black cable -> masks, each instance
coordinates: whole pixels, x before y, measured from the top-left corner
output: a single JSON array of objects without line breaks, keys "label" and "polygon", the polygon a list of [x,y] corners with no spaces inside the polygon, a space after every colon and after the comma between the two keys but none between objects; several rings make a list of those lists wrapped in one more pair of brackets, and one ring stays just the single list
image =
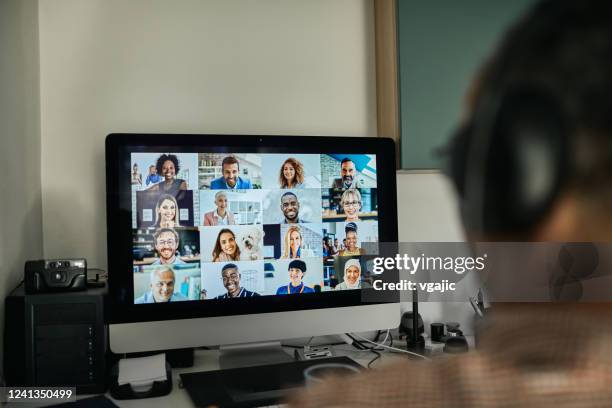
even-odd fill
[{"label": "black cable", "polygon": [[371,360],[368,362],[367,367],[370,368],[371,368],[372,363],[373,363],[377,360],[381,358],[381,353],[372,349],[369,350],[376,355],[375,356],[372,360]]},{"label": "black cable", "polygon": [[380,330],[378,330],[376,335],[374,339],[372,341],[376,343],[378,343],[380,336],[382,331]]}]

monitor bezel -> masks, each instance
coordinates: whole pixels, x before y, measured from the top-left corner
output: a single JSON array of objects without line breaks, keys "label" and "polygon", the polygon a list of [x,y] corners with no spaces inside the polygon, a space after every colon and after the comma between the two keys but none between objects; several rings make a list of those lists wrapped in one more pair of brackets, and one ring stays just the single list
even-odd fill
[{"label": "monitor bezel", "polygon": [[377,154],[377,181],[379,242],[397,242],[397,204],[396,189],[395,144],[392,139],[373,137],[248,135],[208,134],[146,134],[112,133],[106,137],[107,245],[109,279],[108,310],[108,323],[124,323],[283,312],[302,310],[360,306],[364,305],[360,291],[323,292],[298,296],[265,296],[227,300],[188,301],[167,303],[162,306],[154,304],[133,305],[133,270],[130,178],[119,176],[131,173],[130,154],[134,152],[174,152],[247,153],[354,154]]}]

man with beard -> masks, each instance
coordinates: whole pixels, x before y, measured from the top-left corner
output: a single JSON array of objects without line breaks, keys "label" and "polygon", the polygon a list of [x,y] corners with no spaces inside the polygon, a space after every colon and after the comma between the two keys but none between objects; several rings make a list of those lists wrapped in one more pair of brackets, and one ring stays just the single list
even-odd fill
[{"label": "man with beard", "polygon": [[173,301],[184,301],[189,300],[179,293],[174,293],[175,281],[175,275],[173,269],[170,267],[159,267],[152,271],[150,275],[150,290],[135,300],[134,304],[157,303],[161,303]]},{"label": "man with beard", "polygon": [[239,162],[234,156],[226,156],[222,162],[222,176],[216,179],[211,182],[211,189],[252,189],[251,182],[249,179],[244,179],[239,176]]},{"label": "man with beard", "polygon": [[298,198],[295,193],[291,192],[286,192],[281,196],[281,200],[280,207],[284,215],[284,219],[280,223],[284,224],[305,223],[310,222],[300,218],[299,217],[299,212],[300,204]]},{"label": "man with beard", "polygon": [[154,234],[155,248],[159,256],[159,258],[152,265],[171,264],[182,264],[186,263],[175,254],[180,244],[179,236],[176,230],[171,228],[161,228]]},{"label": "man with beard", "polygon": [[218,296],[214,299],[225,299],[243,297],[247,297],[260,296],[258,293],[247,290],[243,287],[240,286],[240,282],[241,276],[238,266],[232,263],[228,263],[222,267],[222,276],[223,284],[227,291],[227,293]]},{"label": "man with beard", "polygon": [[361,180],[357,179],[357,171],[355,167],[355,163],[349,158],[344,158],[341,162],[341,177],[334,180],[332,188],[346,189],[351,188],[359,188],[363,187]]}]

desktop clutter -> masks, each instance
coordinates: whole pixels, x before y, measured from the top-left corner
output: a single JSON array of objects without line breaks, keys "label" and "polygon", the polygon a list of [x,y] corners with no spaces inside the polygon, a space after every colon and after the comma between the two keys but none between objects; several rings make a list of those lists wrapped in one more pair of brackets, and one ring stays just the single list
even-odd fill
[{"label": "desktop clutter", "polygon": [[[166,353],[118,360],[108,349],[107,330],[104,319],[105,280],[98,274],[89,280],[86,259],[52,259],[26,262],[24,270],[24,281],[6,299],[4,369],[8,386],[75,386],[77,394],[109,393],[117,400],[164,396],[172,391],[172,367],[193,365],[193,350],[189,350],[192,359],[184,358],[186,351]],[[318,381],[317,373],[349,374],[364,369],[349,358],[336,356],[332,345],[306,346],[295,349],[295,361],[281,364],[231,369],[200,373],[182,374],[180,379],[196,404],[222,402],[230,405],[248,401],[262,403],[277,401],[291,389]],[[448,354],[468,352],[468,345],[458,323],[431,323],[430,341],[427,348],[418,349],[421,354],[434,355],[440,350]],[[425,331],[423,320],[418,313],[407,312],[402,315],[399,327],[400,338],[406,336],[408,351],[412,345],[419,343]],[[252,378],[262,378],[252,373],[266,371],[272,376],[292,380],[286,384],[273,384],[273,390],[266,389],[271,385]],[[222,388],[224,382],[239,384],[242,378],[251,378],[244,390]],[[189,385],[203,384],[203,378],[208,386],[200,390]]]}]

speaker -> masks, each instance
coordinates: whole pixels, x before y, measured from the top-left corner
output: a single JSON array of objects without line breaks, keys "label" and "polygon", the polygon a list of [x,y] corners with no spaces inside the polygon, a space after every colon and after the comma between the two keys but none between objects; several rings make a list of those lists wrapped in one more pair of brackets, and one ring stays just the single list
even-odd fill
[{"label": "speaker", "polygon": [[80,292],[68,292],[30,295],[25,293],[24,285],[20,285],[5,299],[4,356],[4,372],[8,386],[75,386],[77,393],[104,393],[106,388],[107,347],[108,343],[103,311],[106,288],[97,289]]}]

